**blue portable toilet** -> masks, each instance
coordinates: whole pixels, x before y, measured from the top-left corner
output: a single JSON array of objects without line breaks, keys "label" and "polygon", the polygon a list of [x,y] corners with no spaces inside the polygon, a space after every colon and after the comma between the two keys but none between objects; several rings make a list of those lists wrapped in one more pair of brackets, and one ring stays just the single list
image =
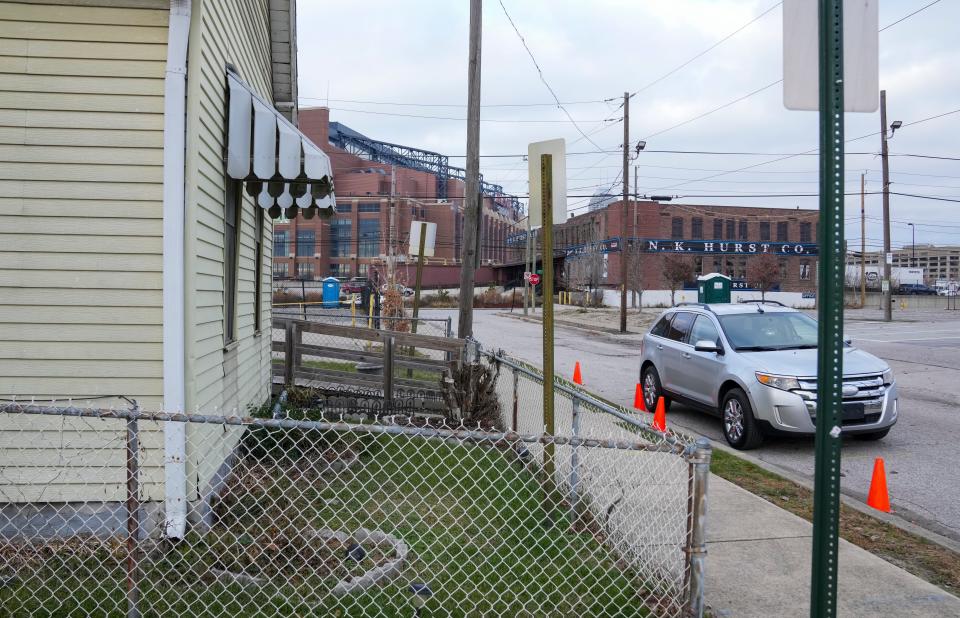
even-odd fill
[{"label": "blue portable toilet", "polygon": [[324,308],[339,308],[340,286],[340,282],[337,278],[331,276],[322,280],[322,299]]}]

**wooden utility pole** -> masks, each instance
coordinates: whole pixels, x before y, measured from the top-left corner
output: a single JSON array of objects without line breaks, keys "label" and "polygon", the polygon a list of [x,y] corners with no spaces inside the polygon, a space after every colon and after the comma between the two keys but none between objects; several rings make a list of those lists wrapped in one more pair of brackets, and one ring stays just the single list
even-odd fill
[{"label": "wooden utility pole", "polygon": [[459,302],[458,338],[472,337],[474,283],[477,260],[478,223],[480,215],[479,172],[480,89],[481,85],[481,34],[482,0],[470,0],[470,23],[469,46],[467,130],[464,213],[463,222],[463,240]]},{"label": "wooden utility pole", "polygon": [[[633,187],[634,193],[634,197],[632,206],[633,216],[633,221],[631,231],[631,238],[636,238],[637,220],[638,194],[638,166],[634,165],[634,183]],[[636,288],[640,286],[635,285],[631,292],[632,307],[636,309],[640,300]],[[630,264],[637,271],[634,283],[638,284],[640,275],[639,264]],[[630,256],[639,260],[639,251],[637,251]]]},{"label": "wooden utility pole", "polygon": [[621,264],[622,282],[620,312],[620,332],[625,333],[627,329],[627,292],[630,263],[630,253],[628,245],[627,228],[627,211],[629,192],[629,101],[630,95],[625,91],[623,104],[624,112],[623,126],[624,130],[623,141],[623,203],[621,221]]},{"label": "wooden utility pole", "polygon": [[883,187],[882,192],[883,214],[883,266],[882,297],[884,321],[892,321],[891,291],[890,234],[889,187],[889,177],[887,131],[886,100],[886,91],[881,89],[880,96],[881,137],[882,179]]},{"label": "wooden utility pole", "polygon": [[860,295],[860,307],[865,308],[866,288],[866,260],[865,251],[866,247],[865,236],[865,173],[861,173],[861,242]]}]

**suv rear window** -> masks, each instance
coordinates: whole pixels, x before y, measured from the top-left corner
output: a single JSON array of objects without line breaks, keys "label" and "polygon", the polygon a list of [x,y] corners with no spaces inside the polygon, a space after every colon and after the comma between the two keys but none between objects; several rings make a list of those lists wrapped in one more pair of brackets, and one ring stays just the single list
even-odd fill
[{"label": "suv rear window", "polygon": [[690,330],[696,316],[695,314],[687,312],[678,312],[672,321],[667,336],[669,339],[681,342],[685,341],[686,337]]},{"label": "suv rear window", "polygon": [[662,337],[667,337],[667,332],[669,328],[670,321],[674,314],[670,314],[662,317],[654,326],[651,330],[650,334]]}]

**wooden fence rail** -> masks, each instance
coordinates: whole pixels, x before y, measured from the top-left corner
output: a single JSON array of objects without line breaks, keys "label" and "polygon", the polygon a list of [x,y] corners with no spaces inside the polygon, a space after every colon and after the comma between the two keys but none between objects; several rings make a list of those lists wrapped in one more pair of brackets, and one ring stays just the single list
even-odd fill
[{"label": "wooden fence rail", "polygon": [[356,388],[381,392],[386,405],[392,404],[396,395],[413,392],[439,402],[442,381],[450,376],[463,360],[466,342],[462,339],[424,335],[283,318],[274,318],[273,323],[273,374],[275,384],[307,386],[322,388]]}]

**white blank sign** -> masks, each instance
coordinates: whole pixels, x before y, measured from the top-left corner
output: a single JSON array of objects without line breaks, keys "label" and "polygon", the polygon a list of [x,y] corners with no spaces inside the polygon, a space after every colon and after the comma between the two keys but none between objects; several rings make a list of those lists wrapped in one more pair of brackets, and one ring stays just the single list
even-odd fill
[{"label": "white blank sign", "polygon": [[[787,109],[818,111],[820,106],[819,97],[819,31],[818,2],[814,0],[783,0],[783,54],[784,104]],[[845,0],[843,11],[844,112],[874,112],[878,109],[879,85],[878,52],[878,0]]]},{"label": "white blank sign", "polygon": [[432,222],[411,221],[409,240],[409,249],[408,254],[415,256],[419,254],[419,249],[421,226],[426,224],[426,232],[424,242],[424,250],[423,257],[433,257],[435,253],[435,249],[437,228],[437,224]]},{"label": "white blank sign", "polygon": [[528,144],[529,201],[528,210],[532,228],[542,227],[541,180],[541,155],[546,154],[552,155],[552,211],[554,224],[563,224],[567,218],[565,139],[556,139]]}]

